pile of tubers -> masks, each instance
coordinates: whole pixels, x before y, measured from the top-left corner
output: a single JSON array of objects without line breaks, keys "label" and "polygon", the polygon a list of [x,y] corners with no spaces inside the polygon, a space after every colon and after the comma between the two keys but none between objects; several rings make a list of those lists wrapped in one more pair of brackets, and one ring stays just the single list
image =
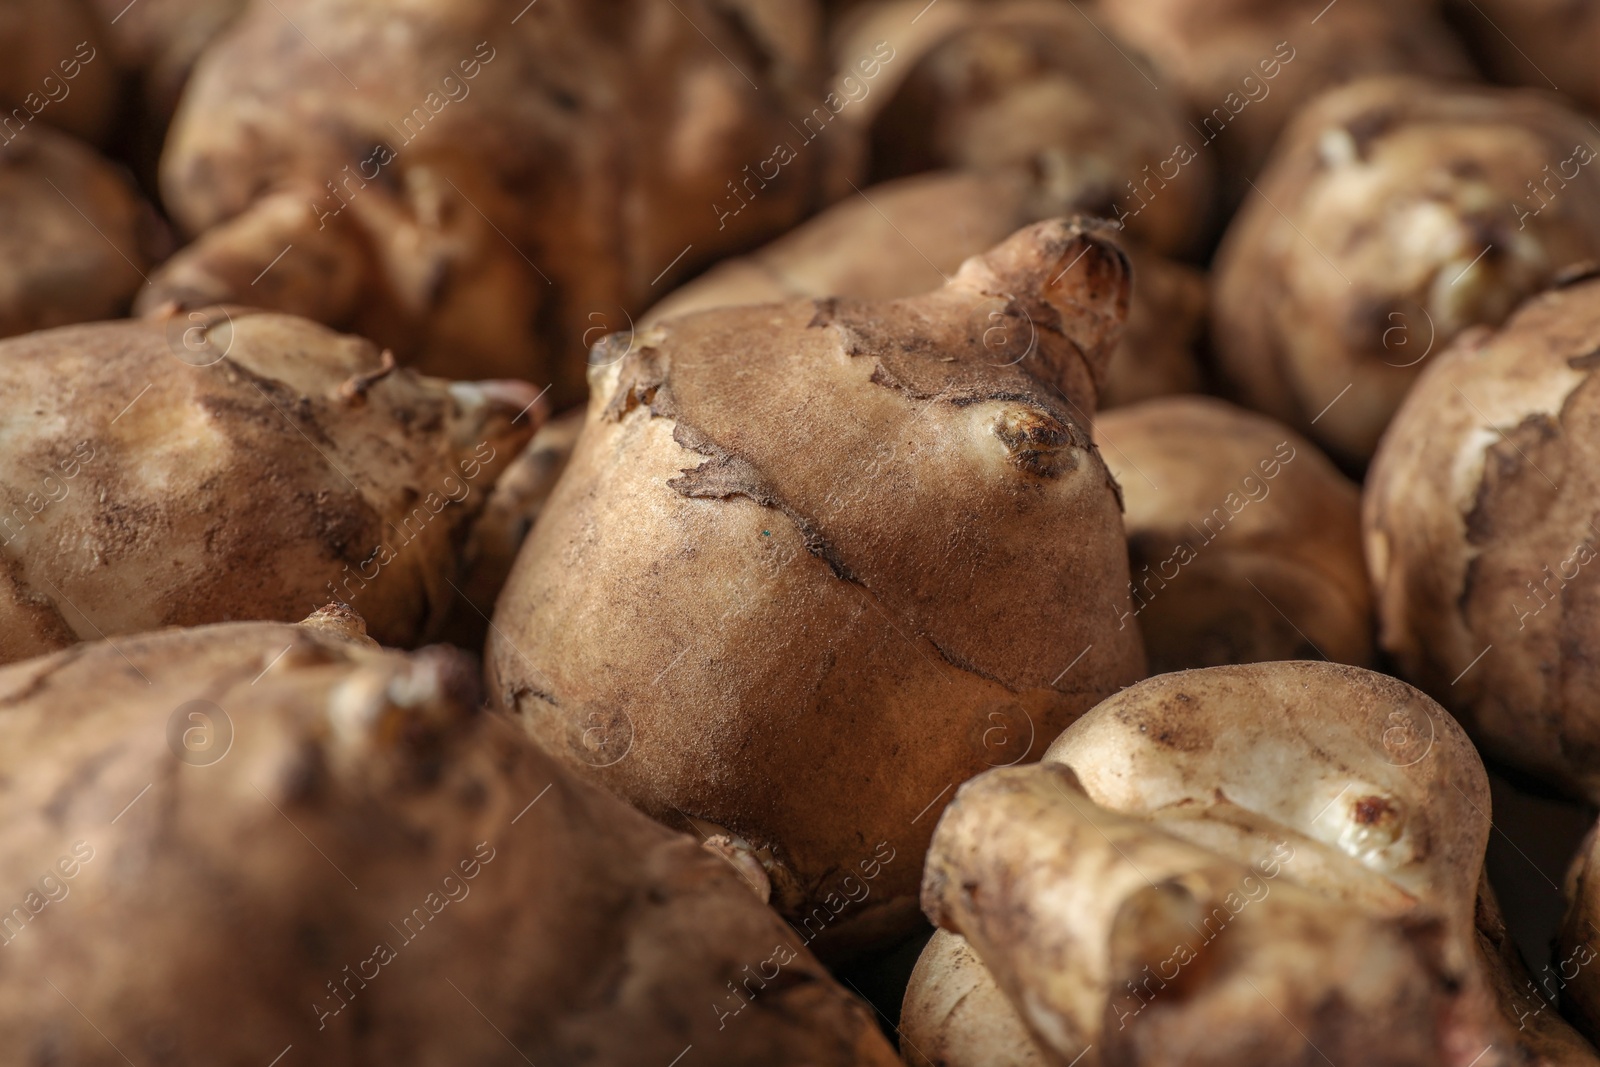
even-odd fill
[{"label": "pile of tubers", "polygon": [[0,1064],[790,1067],[1600,1067],[1600,472],[1600,79],[1600,0],[405,0],[0,0],[0,989]]}]

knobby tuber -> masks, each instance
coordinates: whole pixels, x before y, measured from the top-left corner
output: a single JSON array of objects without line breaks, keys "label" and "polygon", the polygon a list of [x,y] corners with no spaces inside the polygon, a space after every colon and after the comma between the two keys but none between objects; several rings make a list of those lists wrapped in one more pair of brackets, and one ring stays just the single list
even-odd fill
[{"label": "knobby tuber", "polygon": [[379,649],[348,611],[326,610],[301,624],[232,623],[96,642],[0,669],[4,822],[0,867],[8,876],[0,925],[8,990],[0,1005],[8,1062],[197,1065],[267,1061],[279,1053],[317,1064],[668,1064],[692,1044],[696,1064],[881,1065],[895,1062],[867,1007],[842,990],[732,867],[686,836],[668,831],[572,776],[503,720],[481,713],[477,667],[465,653],[434,647],[410,655]]},{"label": "knobby tuber", "polygon": [[1459,332],[1478,323],[1496,324],[1564,268],[1600,255],[1600,171],[1576,163],[1537,195],[1529,189],[1547,162],[1592,157],[1590,123],[1556,99],[1533,91],[1447,85],[1387,76],[1362,81],[1324,95],[1302,111],[1287,130],[1258,189],[1231,225],[1216,260],[1213,338],[1223,372],[1245,403],[1302,429],[1337,457],[1358,465],[1370,458],[1379,436],[1430,355],[1437,356]]},{"label": "knobby tuber", "polygon": [[1065,205],[1059,212],[1085,211],[1117,218],[1133,236],[1165,254],[1190,254],[1210,226],[1213,160],[1195,149],[1182,107],[1160,90],[1150,71],[1111,41],[1074,5],[1041,0],[947,0],[934,6],[912,0],[893,0],[859,12],[833,48],[841,64],[880,38],[894,42],[895,62],[850,118],[870,136],[873,176],[878,181],[934,169],[1003,170],[1021,168],[1037,176],[1049,196]]},{"label": "knobby tuber", "polygon": [[513,377],[551,381],[557,406],[581,399],[583,353],[601,333],[617,330],[676,279],[782,231],[816,207],[849,150],[848,130],[830,125],[814,133],[801,120],[825,106],[817,14],[809,0],[686,0],[676,5],[643,0],[546,0],[523,11],[495,0],[425,0],[396,8],[351,0],[281,0],[254,5],[204,51],[185,92],[161,161],[164,202],[184,232],[198,239],[157,274],[144,306],[236,301],[291,312],[370,337],[430,373],[456,378]]},{"label": "knobby tuber", "polygon": [[1593,59],[1600,40],[1600,7],[1570,0],[1445,0],[1455,28],[1461,32],[1484,70],[1499,82],[1543,89],[1556,89],[1575,100],[1589,113],[1600,107],[1600,81]]},{"label": "knobby tuber", "polygon": [[1600,379],[1593,378],[1596,336],[1600,334],[1600,276],[1579,273],[1523,306],[1502,328],[1470,330],[1427,368],[1386,435],[1367,479],[1363,519],[1382,644],[1402,673],[1454,711],[1489,756],[1592,799],[1600,799],[1600,725],[1593,711],[1600,691],[1600,664],[1590,652],[1600,620],[1600,589],[1590,572],[1600,549],[1595,503],[1600,477],[1591,458],[1600,448]]},{"label": "knobby tuber", "polygon": [[[1085,224],[1054,221],[1031,226],[962,268],[945,288],[899,301],[807,300],[689,314],[596,346],[588,421],[567,470],[522,551],[497,608],[486,657],[493,697],[558,756],[663,821],[728,836],[770,872],[776,907],[809,937],[845,947],[875,939],[913,918],[922,852],[947,789],[987,766],[1020,762],[1100,697],[1143,675],[1138,630],[1107,627],[1102,613],[1127,599],[1127,571],[1116,489],[1078,414],[1090,412],[1127,308],[1128,265],[1120,250]],[[984,343],[996,315],[1008,328]]]},{"label": "knobby tuber", "polygon": [[[929,916],[971,947],[942,938],[907,998],[920,1014],[901,1023],[914,1044],[988,1053],[950,1066],[1029,1062],[1023,1035],[1044,1062],[1059,1065],[1267,1065],[1318,1061],[1423,1067],[1596,1062],[1593,1051],[1554,1014],[1534,1017],[1492,900],[1480,899],[1484,850],[1490,830],[1488,778],[1469,740],[1443,709],[1402,682],[1354,667],[1317,662],[1286,662],[1187,671],[1153,678],[1106,700],[1064,732],[1037,766],[993,770],[964,785],[942,817],[930,851],[922,898]],[[957,985],[990,1002],[997,987],[1017,1019],[977,1018],[939,990]],[[996,1046],[977,1045],[965,1028],[983,1025]]]},{"label": "knobby tuber", "polygon": [[1260,171],[1279,136],[1291,119],[1322,91],[1368,75],[1407,73],[1435,79],[1465,79],[1474,75],[1471,64],[1439,16],[1434,0],[1344,0],[1323,7],[1290,0],[1099,0],[1095,15],[1134,52],[1148,57],[1162,86],[1182,93],[1193,116],[1185,133],[1185,144],[1198,153],[1213,156],[1222,181],[1222,200],[1229,210],[1251,194],[1250,181]]},{"label": "knobby tuber", "polygon": [[498,474],[534,432],[536,390],[521,382],[446,383],[395,366],[370,343],[288,315],[212,308],[160,319],[65,327],[0,341],[0,396],[30,398],[0,421],[0,663],[43,653],[84,639],[232,619],[295,619],[330,599],[349,603],[367,615],[375,637],[390,645],[424,640],[452,601],[459,546]]},{"label": "knobby tuber", "polygon": [[147,273],[166,250],[169,238],[164,226],[127,177],[88,146],[49,128],[38,125],[0,148],[0,338],[51,327],[125,315]]},{"label": "knobby tuber", "polygon": [[0,142],[10,143],[41,123],[95,142],[106,133],[116,108],[116,70],[104,52],[101,26],[84,0],[0,0]]}]

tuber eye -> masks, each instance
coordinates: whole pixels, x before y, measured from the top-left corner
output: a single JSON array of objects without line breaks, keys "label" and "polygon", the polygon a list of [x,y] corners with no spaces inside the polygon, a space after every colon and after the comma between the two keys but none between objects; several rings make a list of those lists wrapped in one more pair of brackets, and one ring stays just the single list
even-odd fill
[{"label": "tuber eye", "polygon": [[1072,435],[1066,426],[1048,414],[1033,408],[1009,407],[999,413],[992,424],[993,432],[1003,445],[1009,460],[1017,469],[1043,477],[1052,478],[1076,468],[1077,460],[1072,446]]},{"label": "tuber eye", "polygon": [[1385,793],[1363,792],[1346,799],[1344,806],[1344,824],[1339,827],[1338,847],[1370,867],[1395,865],[1381,854],[1405,834],[1405,805]]}]

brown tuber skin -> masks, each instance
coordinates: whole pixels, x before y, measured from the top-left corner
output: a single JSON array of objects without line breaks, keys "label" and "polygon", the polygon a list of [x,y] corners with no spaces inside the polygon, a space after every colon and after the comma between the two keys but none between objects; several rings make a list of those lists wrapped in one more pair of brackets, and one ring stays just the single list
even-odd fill
[{"label": "brown tuber skin", "polygon": [[85,0],[0,0],[0,143],[9,143],[44,124],[96,143],[107,132],[116,108],[116,72],[113,60],[105,54],[101,26]]},{"label": "brown tuber skin", "polygon": [[1222,199],[1229,209],[1253,194],[1247,180],[1258,175],[1285,126],[1317,95],[1330,88],[1371,75],[1406,73],[1441,79],[1473,78],[1473,68],[1438,14],[1433,0],[1341,0],[1325,7],[1294,0],[1099,0],[1094,18],[1124,41],[1129,51],[1149,58],[1161,87],[1186,96],[1193,123],[1184,130],[1186,143],[1199,153],[1216,157],[1217,172],[1225,177]]},{"label": "brown tuber skin", "polygon": [[[775,906],[811,940],[872,942],[914,919],[920,862],[943,793],[985,767],[1018,762],[1103,695],[1142,676],[1143,657],[1136,629],[1108,633],[1097,612],[1126,599],[1126,559],[1115,487],[1075,411],[1090,411],[1128,304],[1128,263],[1113,244],[1082,224],[1057,221],[1032,226],[964,266],[945,288],[891,302],[803,301],[690,314],[596,347],[589,421],[565,475],[521,553],[498,608],[486,655],[493,697],[559,757],[659,819],[731,836],[769,871]],[[1007,324],[1005,339],[983,344],[994,314]]]},{"label": "brown tuber skin", "polygon": [[[1542,976],[1545,1000],[1559,998],[1559,1005],[1592,1040],[1600,1035],[1600,979],[1596,976],[1600,922],[1600,834],[1591,829],[1572,861],[1563,885],[1567,908],[1554,948],[1555,958]],[[1531,1012],[1544,1006],[1543,1001],[1523,990]],[[1539,989],[1529,979],[1526,984],[1537,994]],[[1555,1008],[1550,1006],[1545,1012],[1553,1015]]]},{"label": "brown tuber skin", "polygon": [[455,378],[515,377],[554,383],[550,399],[559,408],[582,398],[582,355],[597,337],[618,329],[676,280],[793,225],[818,205],[848,131],[806,142],[794,130],[822,95],[815,12],[809,0],[685,0],[676,7],[651,0],[546,0],[521,13],[499,0],[420,0],[397,7],[360,0],[281,0],[254,5],[204,52],[186,91],[162,158],[163,198],[182,229],[198,239],[166,265],[142,305],[241,302],[291,312],[369,337],[429,373]]},{"label": "brown tuber skin", "polygon": [[1213,160],[1179,146],[1192,136],[1170,93],[1161,94],[1150,72],[1122,53],[1073,5],[1045,0],[894,0],[857,12],[832,49],[842,65],[882,38],[895,42],[896,59],[849,119],[868,128],[876,182],[934,169],[1023,170],[1038,176],[1045,193],[1063,205],[1057,213],[1083,212],[1118,217],[1134,238],[1167,255],[1191,254],[1209,226]]},{"label": "brown tuber skin", "polygon": [[1586,120],[1548,96],[1530,91],[1443,85],[1406,78],[1374,78],[1325,94],[1301,112],[1286,132],[1259,187],[1231,225],[1216,260],[1213,337],[1222,371],[1245,404],[1301,429],[1338,458],[1358,467],[1370,457],[1384,428],[1424,365],[1470,325],[1500,323],[1524,298],[1548,284],[1562,269],[1600,254],[1600,168],[1571,166],[1571,181],[1557,177],[1542,201],[1527,189],[1546,163],[1559,164],[1595,137]]},{"label": "brown tuber skin", "polygon": [[1595,502],[1600,490],[1593,458],[1600,449],[1600,380],[1593,376],[1595,337],[1600,334],[1600,277],[1580,275],[1525,304],[1501,329],[1469,331],[1424,373],[1387,433],[1367,481],[1363,518],[1383,646],[1406,677],[1434,694],[1460,717],[1487,755],[1591,800],[1600,800],[1600,724],[1594,713],[1600,676],[1593,649],[1600,611],[1593,567],[1600,543]]},{"label": "brown tuber skin", "polygon": [[0,343],[0,395],[32,398],[0,425],[0,663],[48,652],[80,640],[231,619],[293,619],[336,597],[368,614],[373,635],[386,644],[411,645],[426,638],[451,601],[459,547],[498,474],[534,432],[537,390],[521,382],[449,383],[396,369],[370,343],[294,317],[239,309],[209,309],[167,319],[103,323],[39,332]]},{"label": "brown tuber skin", "polygon": [[1359,490],[1309,442],[1277,422],[1207,397],[1172,397],[1100,414],[1094,430],[1107,464],[1122,489],[1133,586],[1133,616],[1117,622],[1141,627],[1152,673],[1258,661],[1324,658],[1366,667],[1373,658],[1372,602],[1362,551]]},{"label": "brown tuber skin", "polygon": [[212,1065],[266,1062],[290,1045],[299,1063],[416,1065],[667,1064],[692,1044],[695,1064],[890,1065],[895,1060],[866,1007],[839,987],[733,869],[686,836],[668,832],[568,773],[503,720],[482,714],[475,666],[465,654],[434,647],[409,655],[378,649],[348,612],[329,610],[301,624],[241,623],[141,634],[0,668],[0,795],[5,825],[0,864],[8,874],[3,929],[6,993],[0,1004],[7,1063]]},{"label": "brown tuber skin", "polygon": [[123,315],[171,240],[153,210],[124,174],[86,145],[37,123],[8,144],[0,144],[0,337]]},{"label": "brown tuber skin", "polygon": [[[998,243],[1021,227],[1073,209],[1022,170],[939,171],[886,182],[846,199],[749,256],[726,260],[657,303],[640,321],[641,327],[684,314],[711,308],[843,295],[862,300],[891,299],[919,294],[949,278],[964,260]],[[1115,239],[1131,259],[1135,277],[1126,328],[1112,358],[1097,404],[1102,410],[1155,396],[1196,391],[1203,377],[1194,351],[1203,338],[1208,297],[1205,275],[1118,234]]]},{"label": "brown tuber skin", "polygon": [[[1593,1051],[1552,1013],[1530,1019],[1513,982],[1522,973],[1481,873],[1490,828],[1488,780],[1472,744],[1442,709],[1398,680],[1344,665],[1294,662],[1187,671],[1153,678],[1106,700],[1063,733],[1038,766],[991,771],[964,785],[942,818],[930,852],[922,899],[930,917],[971,945],[940,938],[908,994],[904,1031],[920,1046],[963,1049],[975,1058],[943,1060],[950,1067],[1029,1062],[1017,1022],[1044,1063],[1087,1067],[1179,1064],[1245,1067],[1321,1062],[1428,1067],[1596,1062]],[[942,984],[964,984],[981,1001],[1002,990],[1017,1019],[976,1018],[946,997],[928,994]],[[970,1028],[980,1023],[996,1045],[974,1045]]]},{"label": "brown tuber skin", "polygon": [[1593,58],[1600,43],[1600,8],[1583,0],[1447,0],[1455,28],[1463,34],[1480,65],[1495,81],[1541,89],[1558,89],[1590,113],[1600,108],[1600,81]]}]

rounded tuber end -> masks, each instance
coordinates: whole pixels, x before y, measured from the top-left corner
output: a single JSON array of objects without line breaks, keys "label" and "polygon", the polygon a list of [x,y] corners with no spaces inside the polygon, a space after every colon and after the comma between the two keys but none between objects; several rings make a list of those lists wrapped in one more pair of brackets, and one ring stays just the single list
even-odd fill
[{"label": "rounded tuber end", "polygon": [[1128,315],[1133,270],[1125,253],[1110,239],[1111,223],[1081,217],[1049,220],[1026,227],[986,253],[966,260],[950,284],[1007,300],[1036,326],[1039,338],[1038,359],[1021,364],[1036,378],[1056,385],[1091,412],[1106,382],[1110,361]]}]

